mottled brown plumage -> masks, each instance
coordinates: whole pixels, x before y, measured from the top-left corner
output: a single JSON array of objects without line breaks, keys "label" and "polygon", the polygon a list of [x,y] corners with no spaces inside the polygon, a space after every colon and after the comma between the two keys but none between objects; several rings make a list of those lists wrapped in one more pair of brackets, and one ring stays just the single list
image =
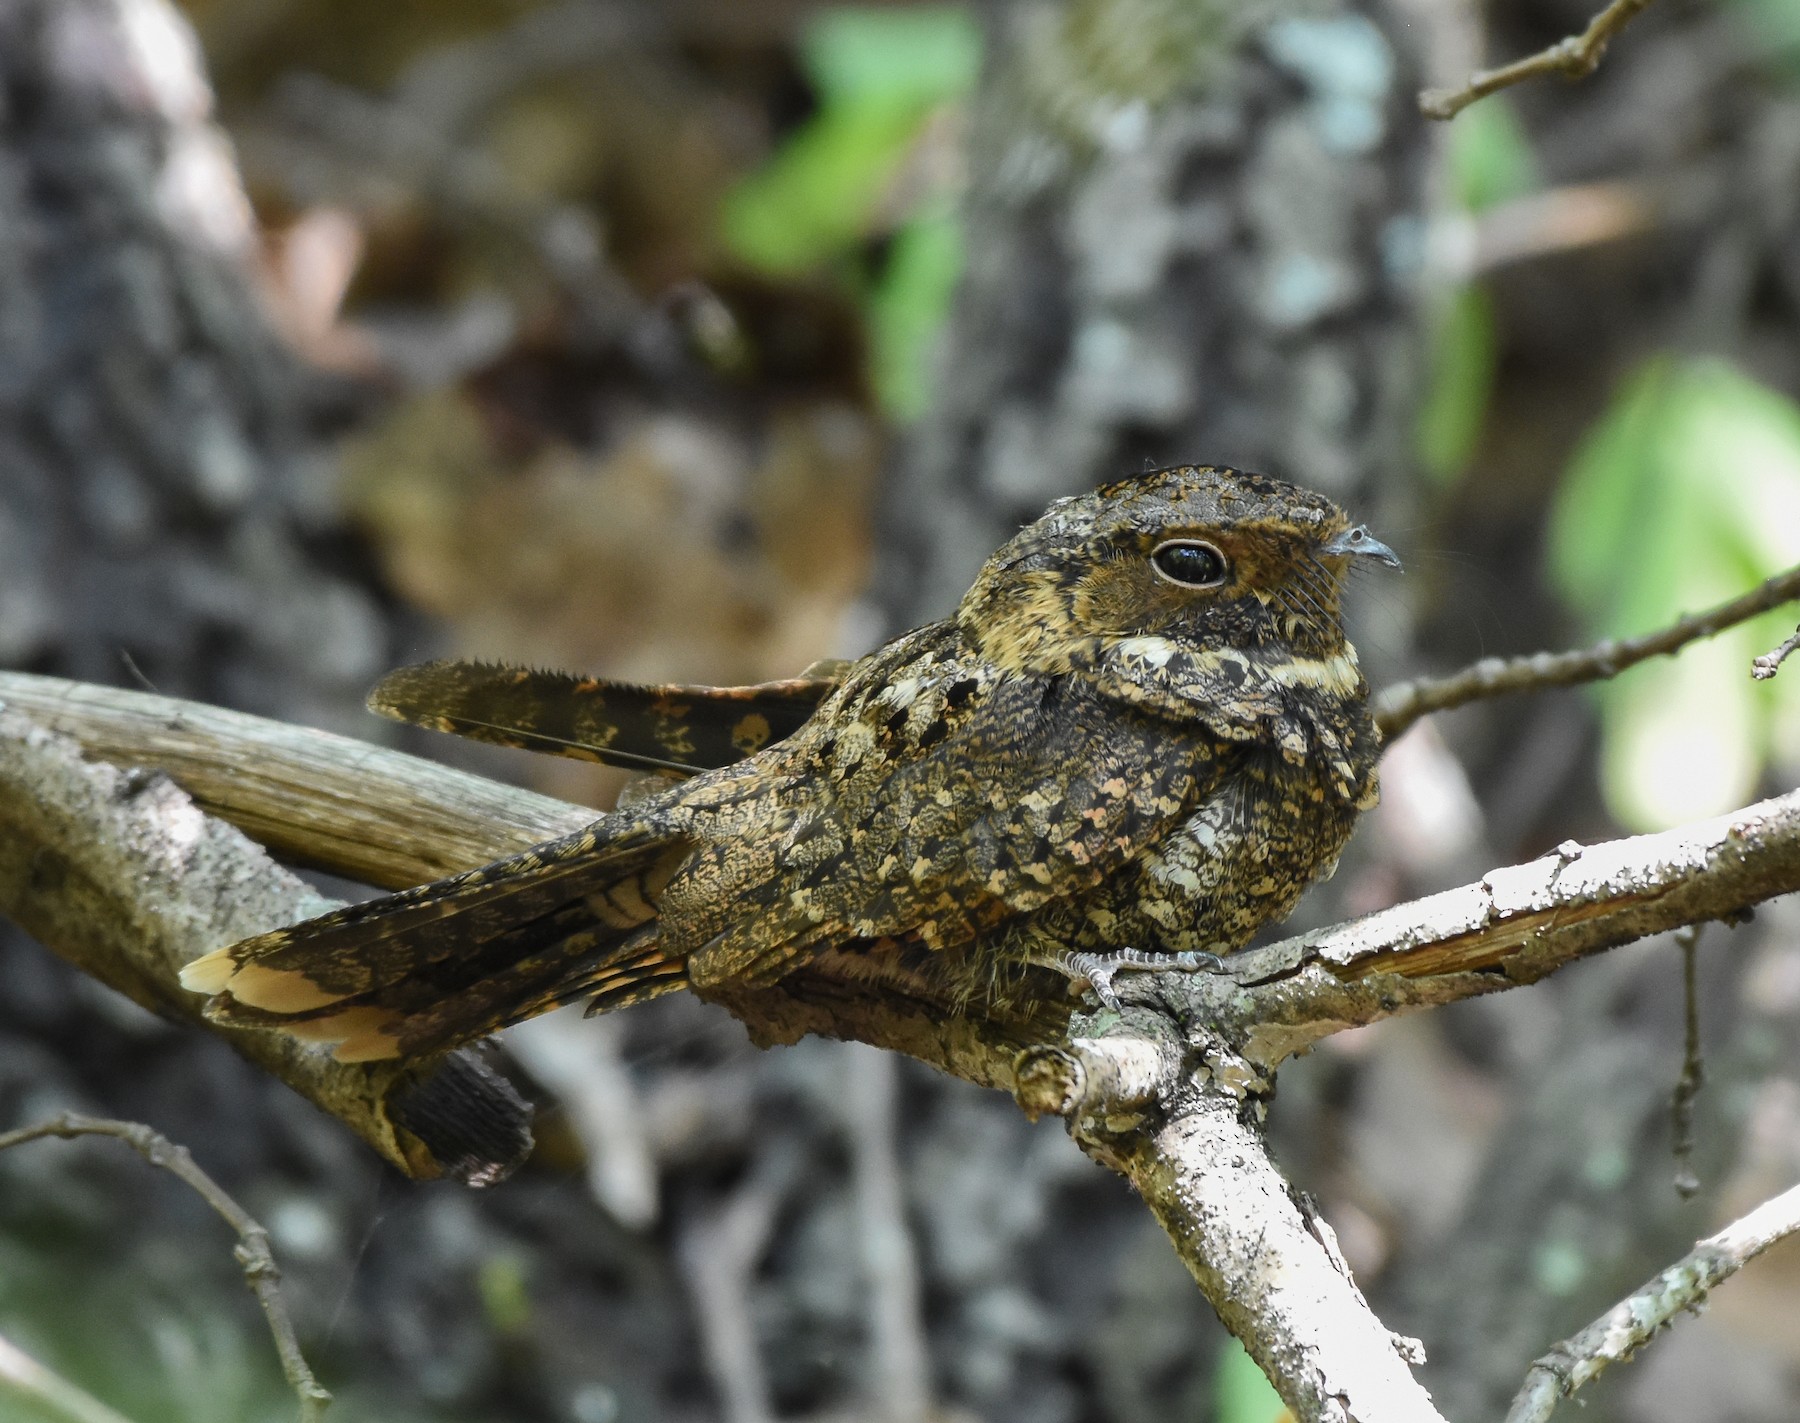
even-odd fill
[{"label": "mottled brown plumage", "polygon": [[451,663],[406,670],[385,682],[373,700],[388,713],[488,739],[694,774],[571,836],[493,865],[225,948],[192,964],[183,981],[214,996],[214,1015],[336,1043],[344,1059],[434,1054],[559,1003],[585,997],[608,1009],[690,985],[771,984],[825,948],[877,956],[924,948],[968,1001],[1006,992],[1017,964],[1054,965],[1106,992],[1113,958],[1234,951],[1334,864],[1359,812],[1375,802],[1377,742],[1362,676],[1341,628],[1338,588],[1350,558],[1394,556],[1324,498],[1265,477],[1203,466],[1142,475],[1057,504],[992,557],[952,618],[911,631],[854,664],[758,689],[637,688]]}]

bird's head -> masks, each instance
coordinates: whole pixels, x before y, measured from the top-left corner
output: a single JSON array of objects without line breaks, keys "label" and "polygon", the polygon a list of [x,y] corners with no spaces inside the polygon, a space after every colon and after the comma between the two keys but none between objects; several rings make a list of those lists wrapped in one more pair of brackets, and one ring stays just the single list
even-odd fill
[{"label": "bird's head", "polygon": [[1178,714],[1195,701],[1215,704],[1237,688],[1277,695],[1285,688],[1316,685],[1335,697],[1366,697],[1367,691],[1343,631],[1340,602],[1343,579],[1354,562],[1367,560],[1399,566],[1392,551],[1323,496],[1272,478],[1221,467],[1181,466],[1138,476],[1056,504],[991,557],[958,610],[959,623],[989,659],[1006,670],[1040,674],[1095,672],[1104,684],[1123,679],[1129,698]]}]

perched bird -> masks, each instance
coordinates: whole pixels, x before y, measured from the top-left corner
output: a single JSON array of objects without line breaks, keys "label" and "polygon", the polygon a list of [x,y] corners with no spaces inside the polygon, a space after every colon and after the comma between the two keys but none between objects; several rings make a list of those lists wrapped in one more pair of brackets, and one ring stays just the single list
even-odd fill
[{"label": "perched bird", "polygon": [[1399,564],[1390,550],[1323,497],[1271,478],[1218,467],[1184,466],[1141,475],[1056,504],[991,557],[952,617],[908,632],[856,662],[752,689],[644,688],[448,662],[400,671],[375,690],[375,708],[448,731],[682,774],[580,832],[478,869],[238,943],[193,961],[182,976],[217,1018],[335,1044],[341,1060],[429,1057],[572,999],[610,1010],[691,985],[771,985],[825,949],[872,956],[906,953],[938,967],[969,1007],[1015,991],[1025,964],[1059,969],[1105,996],[1119,968],[1201,960],[1239,948],[1334,865],[1359,813],[1376,802],[1378,743],[1357,658],[1342,629],[1339,591],[1353,559]]}]

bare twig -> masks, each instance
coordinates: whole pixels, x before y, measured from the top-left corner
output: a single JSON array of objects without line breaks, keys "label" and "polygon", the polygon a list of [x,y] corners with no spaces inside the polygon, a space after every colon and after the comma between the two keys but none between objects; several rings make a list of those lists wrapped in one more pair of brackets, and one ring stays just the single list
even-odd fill
[{"label": "bare twig", "polygon": [[269,1245],[267,1231],[194,1162],[190,1152],[145,1124],[62,1113],[44,1122],[0,1134],[0,1151],[49,1137],[71,1139],[83,1136],[107,1136],[126,1143],[149,1163],[171,1173],[198,1194],[239,1236],[235,1254],[268,1322],[286,1378],[300,1401],[300,1423],[316,1423],[324,1418],[332,1396],[317,1382],[304,1358],[280,1292],[280,1272]]},{"label": "bare twig", "polygon": [[875,1357],[876,1411],[889,1423],[922,1423],[932,1416],[929,1353],[924,1331],[920,1276],[915,1245],[907,1220],[897,1144],[899,1077],[897,1057],[856,1045],[849,1050],[847,1103],[862,1248],[870,1295],[871,1340]]},{"label": "bare twig", "polygon": [[770,1423],[775,1414],[750,1308],[750,1290],[755,1268],[768,1246],[779,1209],[797,1177],[799,1164],[793,1151],[779,1148],[762,1155],[746,1180],[736,1187],[728,1201],[689,1226],[680,1239],[679,1252],[694,1300],[701,1342],[726,1423]]},{"label": "bare twig", "polygon": [[1712,636],[1800,596],[1800,566],[1773,577],[1746,594],[1698,614],[1687,616],[1666,628],[1636,638],[1605,641],[1591,648],[1507,659],[1487,658],[1449,677],[1419,679],[1386,687],[1375,700],[1375,715],[1385,740],[1392,742],[1422,716],[1494,696],[1605,680],[1649,658],[1673,654],[1692,642]]},{"label": "bare twig", "polygon": [[0,1416],[12,1416],[7,1407],[10,1401],[25,1410],[28,1417],[50,1423],[132,1423],[129,1419],[50,1370],[5,1338],[0,1336]]},{"label": "bare twig", "polygon": [[1419,109],[1426,118],[1448,120],[1479,99],[1535,77],[1559,73],[1570,80],[1585,77],[1597,67],[1612,39],[1639,13],[1648,7],[1650,0],[1611,0],[1580,35],[1570,36],[1533,55],[1498,68],[1475,73],[1459,90],[1429,89],[1419,95]]},{"label": "bare twig", "polygon": [[1701,1047],[1698,999],[1697,948],[1702,926],[1690,925],[1677,932],[1675,937],[1682,954],[1685,1024],[1683,1065],[1671,1096],[1672,1150],[1676,1165],[1675,1188],[1683,1198],[1690,1198],[1698,1192],[1700,1183],[1693,1169],[1694,1142],[1694,1104],[1705,1082],[1705,1068]]},{"label": "bare twig", "polygon": [[1698,1310],[1709,1292],[1766,1249],[1800,1230],[1800,1189],[1799,1185],[1779,1195],[1711,1237],[1574,1336],[1558,1344],[1534,1362],[1507,1415],[1506,1423],[1546,1423],[1556,1403],[1599,1375],[1609,1364],[1626,1360],[1685,1310]]},{"label": "bare twig", "polygon": [[1753,659],[1752,666],[1752,676],[1757,680],[1767,680],[1773,678],[1779,670],[1781,665],[1800,645],[1800,628],[1796,628],[1796,632],[1772,650]]}]

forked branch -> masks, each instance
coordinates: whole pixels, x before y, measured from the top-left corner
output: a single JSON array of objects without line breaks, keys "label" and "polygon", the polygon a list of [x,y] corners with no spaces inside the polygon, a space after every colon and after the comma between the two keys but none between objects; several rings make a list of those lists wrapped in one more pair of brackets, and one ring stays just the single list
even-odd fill
[{"label": "forked branch", "polygon": [[197,1193],[238,1235],[236,1256],[269,1324],[286,1379],[300,1401],[300,1423],[320,1423],[333,1396],[318,1383],[304,1357],[280,1291],[280,1272],[270,1248],[267,1230],[196,1164],[188,1151],[145,1124],[63,1113],[45,1122],[0,1134],[0,1151],[45,1138],[71,1139],[82,1136],[105,1136],[124,1142],[152,1165],[168,1171]]}]

